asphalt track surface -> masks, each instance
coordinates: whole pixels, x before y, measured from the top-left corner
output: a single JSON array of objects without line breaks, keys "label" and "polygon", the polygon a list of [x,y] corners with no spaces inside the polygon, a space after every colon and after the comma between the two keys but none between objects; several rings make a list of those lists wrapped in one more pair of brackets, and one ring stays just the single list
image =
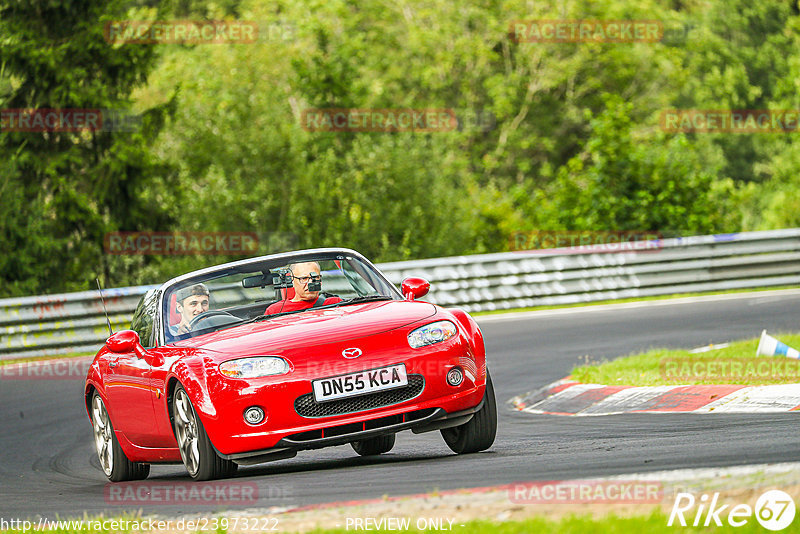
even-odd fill
[{"label": "asphalt track surface", "polygon": [[[438,432],[416,435],[406,432],[398,434],[395,449],[377,458],[359,458],[348,445],[300,453],[296,458],[241,469],[233,482],[258,485],[258,501],[245,509],[293,506],[503,484],[517,481],[575,479],[682,468],[730,466],[756,463],[800,461],[799,414],[736,415],[648,414],[584,417],[541,416],[511,412],[505,404],[510,397],[535,389],[565,376],[586,354],[595,359],[612,358],[653,347],[688,348],[756,336],[766,327],[770,332],[797,330],[800,323],[800,294],[763,294],[759,296],[703,302],[665,304],[661,301],[639,307],[556,313],[482,322],[499,408],[498,436],[493,447],[487,452],[460,456],[452,455]],[[83,407],[81,380],[1,380],[0,389],[0,518],[67,518],[138,511],[157,515],[225,513],[225,505],[171,505],[141,501],[132,506],[107,502],[108,488],[94,452],[90,424]],[[153,466],[147,483],[162,485],[184,485],[190,479],[181,465]]]}]

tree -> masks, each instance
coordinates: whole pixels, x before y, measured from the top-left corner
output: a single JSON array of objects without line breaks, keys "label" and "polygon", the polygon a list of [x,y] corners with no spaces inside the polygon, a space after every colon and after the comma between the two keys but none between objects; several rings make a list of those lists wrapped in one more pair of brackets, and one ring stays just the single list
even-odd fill
[{"label": "tree", "polygon": [[[125,278],[114,271],[124,268],[121,261],[104,256],[103,234],[116,229],[167,229],[173,216],[162,208],[158,195],[170,194],[169,170],[152,157],[149,147],[161,127],[169,105],[143,111],[140,129],[131,132],[91,129],[73,132],[53,130],[32,132],[16,131],[11,124],[0,135],[0,158],[3,162],[0,213],[0,249],[11,253],[0,255],[1,295],[42,293],[91,288],[95,277],[103,274],[106,283],[115,284]],[[111,45],[103,39],[104,23],[129,16],[123,2],[106,0],[51,2],[44,0],[23,1],[7,0],[0,3],[0,99],[1,109],[110,110],[129,116],[131,89],[146,82],[146,77],[156,58],[152,45]],[[108,112],[103,112],[108,130]]]},{"label": "tree", "polygon": [[721,229],[726,227],[726,207],[715,200],[725,195],[712,187],[715,175],[702,156],[702,152],[683,135],[656,134],[655,139],[636,139],[631,114],[631,104],[623,102],[617,95],[606,95],[606,110],[590,121],[592,134],[583,153],[573,158],[558,171],[558,178],[552,187],[550,215],[562,228],[586,230],[637,230],[666,232],[677,231],[697,234]]}]

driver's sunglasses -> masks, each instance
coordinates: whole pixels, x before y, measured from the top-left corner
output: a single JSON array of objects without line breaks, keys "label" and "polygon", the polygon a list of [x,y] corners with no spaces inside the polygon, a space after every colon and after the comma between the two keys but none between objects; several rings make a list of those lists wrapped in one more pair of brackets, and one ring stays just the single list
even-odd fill
[{"label": "driver's sunglasses", "polygon": [[312,279],[317,280],[321,280],[322,276],[320,275],[314,275],[298,277],[293,275],[292,278],[298,281],[303,285],[306,284],[312,280]]}]

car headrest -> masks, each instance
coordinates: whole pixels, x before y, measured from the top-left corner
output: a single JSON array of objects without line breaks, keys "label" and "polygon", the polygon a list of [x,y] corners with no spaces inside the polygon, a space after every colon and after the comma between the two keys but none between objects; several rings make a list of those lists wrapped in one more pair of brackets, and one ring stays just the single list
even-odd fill
[{"label": "car headrest", "polygon": [[177,292],[173,292],[170,298],[169,307],[169,324],[170,326],[179,324],[181,320],[181,315],[176,311],[177,299]]}]

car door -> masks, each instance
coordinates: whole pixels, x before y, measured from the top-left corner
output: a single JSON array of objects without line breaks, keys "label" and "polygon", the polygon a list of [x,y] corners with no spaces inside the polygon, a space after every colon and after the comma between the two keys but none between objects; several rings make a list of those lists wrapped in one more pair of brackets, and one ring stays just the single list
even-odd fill
[{"label": "car door", "polygon": [[[105,377],[105,389],[112,420],[116,430],[123,433],[128,440],[138,446],[149,447],[158,441],[158,428],[154,412],[154,398],[157,392],[152,383],[152,369],[147,360],[138,357],[134,352],[128,353],[108,353],[108,370]],[[157,292],[151,289],[140,301],[134,313],[130,328],[139,334],[141,342],[145,348],[152,348],[155,343],[153,328],[157,306]]]}]

